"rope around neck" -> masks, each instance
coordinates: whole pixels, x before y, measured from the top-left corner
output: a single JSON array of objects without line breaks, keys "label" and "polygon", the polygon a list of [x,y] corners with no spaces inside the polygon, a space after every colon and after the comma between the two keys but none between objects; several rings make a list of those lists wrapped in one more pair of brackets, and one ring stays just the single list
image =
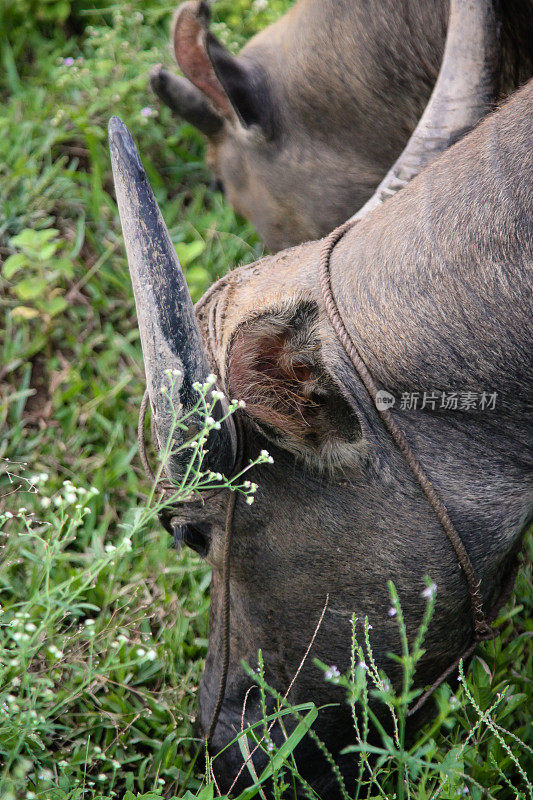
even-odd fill
[{"label": "rope around neck", "polygon": [[379,415],[434,510],[455,552],[468,584],[475,634],[473,643],[464,654],[445,671],[409,713],[414,713],[458,665],[461,658],[468,658],[472,653],[479,642],[492,639],[497,635],[484,613],[480,588],[481,582],[477,577],[469,556],[444,504],[434,489],[428,476],[415,455],[403,431],[398,425],[389,409],[380,409],[376,401],[378,388],[347,329],[334,296],[331,283],[330,260],[333,249],[347,231],[355,225],[356,221],[349,220],[326,237],[319,258],[319,282],[328,318],[339,340],[368,393]]}]

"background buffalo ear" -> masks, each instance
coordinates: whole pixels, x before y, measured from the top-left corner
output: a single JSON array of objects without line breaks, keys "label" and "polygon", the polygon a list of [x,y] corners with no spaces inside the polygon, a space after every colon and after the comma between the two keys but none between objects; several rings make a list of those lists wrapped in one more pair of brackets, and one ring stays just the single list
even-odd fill
[{"label": "background buffalo ear", "polygon": [[197,128],[208,137],[214,137],[221,129],[223,125],[223,119],[212,108],[204,94],[185,77],[174,75],[166,70],[160,65],[156,65],[150,72],[150,83],[153,90],[164,103],[176,114]]},{"label": "background buffalo ear", "polygon": [[323,455],[325,447],[333,459],[340,460],[343,447],[352,443],[360,437],[360,428],[357,418],[343,397],[322,361],[320,342],[318,334],[318,309],[314,303],[301,303],[298,307],[257,317],[242,325],[235,333],[230,346],[226,375],[229,395],[246,401],[246,413],[284,447],[300,453]]},{"label": "background buffalo ear", "polygon": [[244,57],[238,58],[231,54],[208,29],[210,14],[207,3],[194,1],[181,4],[174,18],[172,38],[176,60],[183,73],[206,97],[217,114],[228,119],[238,119],[244,126],[259,125],[269,139],[272,135],[273,128],[270,98],[265,77],[260,68]]}]

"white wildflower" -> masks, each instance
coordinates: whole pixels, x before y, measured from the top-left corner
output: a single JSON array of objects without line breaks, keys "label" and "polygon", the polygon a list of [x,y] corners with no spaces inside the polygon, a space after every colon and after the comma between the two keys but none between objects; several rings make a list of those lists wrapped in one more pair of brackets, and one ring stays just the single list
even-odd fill
[{"label": "white wildflower", "polygon": [[337,681],[337,680],[340,676],[340,672],[336,666],[332,665],[326,671],[324,676],[326,680],[332,680]]},{"label": "white wildflower", "polygon": [[387,612],[389,617],[395,617],[397,614],[397,609],[394,607],[390,607]]},{"label": "white wildflower", "polygon": [[436,593],[437,589],[437,585],[435,583],[431,583],[430,585],[425,588],[422,592],[422,596],[427,599],[429,599],[433,597]]}]

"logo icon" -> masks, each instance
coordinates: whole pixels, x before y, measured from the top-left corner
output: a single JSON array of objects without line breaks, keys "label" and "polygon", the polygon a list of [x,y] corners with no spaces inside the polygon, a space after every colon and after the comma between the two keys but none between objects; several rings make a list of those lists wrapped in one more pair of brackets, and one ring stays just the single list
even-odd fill
[{"label": "logo icon", "polygon": [[385,390],[378,390],[376,397],[376,405],[377,409],[381,411],[389,409],[393,407],[395,403],[395,397],[391,394]]}]

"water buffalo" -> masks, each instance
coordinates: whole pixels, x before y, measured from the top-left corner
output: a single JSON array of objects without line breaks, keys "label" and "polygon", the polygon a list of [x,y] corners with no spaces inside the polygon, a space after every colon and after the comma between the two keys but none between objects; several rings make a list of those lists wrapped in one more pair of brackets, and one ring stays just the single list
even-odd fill
[{"label": "water buffalo", "polygon": [[[215,284],[194,311],[173,247],[131,139],[120,120],[110,122],[110,140],[116,190],[134,287],[156,442],[166,442],[170,425],[169,398],[159,390],[168,367],[182,371],[175,398],[187,410],[194,401],[193,383],[214,370],[226,395],[247,401],[236,425],[229,419],[212,435],[207,462],[211,469],[231,474],[239,451],[246,460],[267,447],[275,463],[257,467],[252,479],[261,486],[253,506],[236,499],[230,540],[226,534],[227,498],[224,493],[172,509],[168,525],[193,531],[191,539],[213,567],[209,650],[200,691],[201,726],[208,730],[217,699],[224,653],[225,612],[230,610],[229,675],[210,747],[215,754],[240,730],[245,697],[247,723],[261,715],[259,699],[241,665],[242,658],[253,664],[262,648],[267,680],[281,692],[289,688],[329,594],[329,602],[311,654],[345,671],[349,662],[351,612],[371,618],[374,657],[397,685],[400,667],[387,656],[399,649],[396,621],[388,613],[387,579],[393,580],[402,599],[409,636],[417,629],[424,608],[423,575],[435,580],[438,599],[417,681],[423,686],[440,674],[473,640],[473,618],[467,582],[450,541],[391,436],[331,321],[318,274],[325,242],[311,242],[237,269]],[[532,81],[389,200],[360,218],[333,247],[329,263],[330,284],[349,337],[378,386],[396,399],[393,416],[446,507],[481,582],[481,597],[487,614],[508,581],[518,543],[533,510],[531,446],[531,361],[530,292],[526,274],[533,260],[533,85]],[[471,24],[468,14],[483,11],[483,0],[456,0],[453,12],[462,14],[460,24],[451,22],[446,54],[432,99],[390,180],[401,184],[425,129],[432,145],[442,135],[443,145],[465,122],[463,102],[479,115],[490,94],[487,82],[494,70],[494,37]],[[320,714],[315,727],[349,777],[352,763],[337,755],[353,738],[352,720],[342,694],[308,658],[289,694],[291,702],[339,703]],[[325,798],[333,789],[320,783],[326,769],[311,741],[304,740],[297,751],[298,768]],[[220,789],[228,789],[243,760],[236,744],[214,761]],[[177,456],[169,460],[167,472],[176,481],[184,472]],[[229,607],[224,607],[224,575],[229,578]]]},{"label": "water buffalo", "polygon": [[[268,248],[274,251],[323,236],[368,200],[382,176],[403,149],[428,100],[439,70],[446,31],[448,0],[374,0],[299,0],[283,18],[252,39],[235,58],[208,31],[209,12],[205,2],[185,2],[177,9],[171,38],[177,62],[185,77],[178,77],[159,66],[152,71],[151,83],[160,98],[184,118],[196,125],[208,137],[207,164],[222,184],[232,206],[253,222]],[[503,97],[533,75],[533,0],[507,0],[503,5],[502,60],[498,94]]]}]

